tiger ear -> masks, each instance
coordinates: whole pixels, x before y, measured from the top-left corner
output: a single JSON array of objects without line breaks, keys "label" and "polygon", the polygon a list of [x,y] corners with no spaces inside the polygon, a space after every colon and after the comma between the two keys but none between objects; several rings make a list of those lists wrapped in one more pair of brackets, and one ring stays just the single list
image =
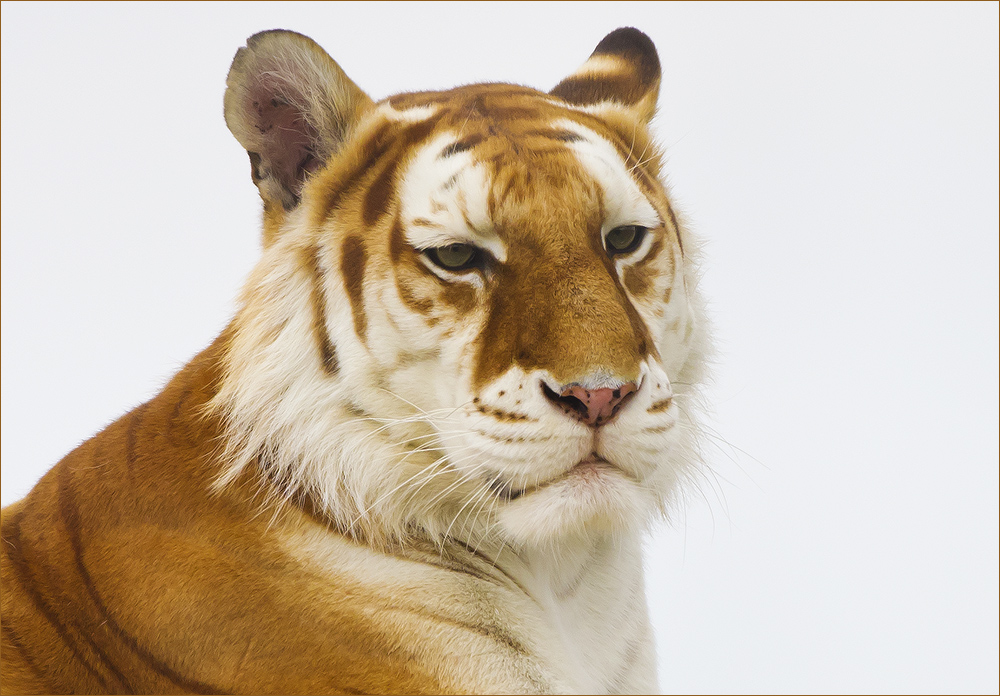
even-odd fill
[{"label": "tiger ear", "polygon": [[606,36],[598,45],[587,61],[576,71],[551,90],[550,94],[572,104],[582,106],[596,105],[606,102],[613,102],[631,112],[635,118],[645,123],[651,120],[655,112],[661,76],[659,59],[654,44],[645,34],[634,28],[628,27],[617,29]]},{"label": "tiger ear", "polygon": [[320,46],[307,37],[290,31],[274,30],[255,34],[237,51],[228,75],[224,103],[224,115],[228,127],[250,156],[252,176],[268,211],[279,205],[286,211],[298,205],[304,181],[340,148],[359,119],[373,104],[372,100],[356,86]]}]

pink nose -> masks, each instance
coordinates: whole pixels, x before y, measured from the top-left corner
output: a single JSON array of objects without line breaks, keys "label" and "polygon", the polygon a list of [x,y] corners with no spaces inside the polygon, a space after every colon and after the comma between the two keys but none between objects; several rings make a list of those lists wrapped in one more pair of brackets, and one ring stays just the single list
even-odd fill
[{"label": "pink nose", "polygon": [[586,389],[578,385],[565,386],[558,394],[543,383],[543,391],[550,400],[567,414],[593,427],[599,427],[613,420],[620,408],[636,391],[637,387],[633,381],[616,388]]}]

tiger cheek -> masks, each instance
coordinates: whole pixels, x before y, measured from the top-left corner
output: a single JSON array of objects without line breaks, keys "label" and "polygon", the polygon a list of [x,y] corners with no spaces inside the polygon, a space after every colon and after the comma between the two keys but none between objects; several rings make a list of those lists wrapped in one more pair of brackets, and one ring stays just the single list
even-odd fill
[{"label": "tiger cheek", "polygon": [[438,319],[433,313],[435,302],[415,288],[413,273],[396,273],[396,288],[401,299],[408,308],[420,315],[431,325],[437,324]]}]

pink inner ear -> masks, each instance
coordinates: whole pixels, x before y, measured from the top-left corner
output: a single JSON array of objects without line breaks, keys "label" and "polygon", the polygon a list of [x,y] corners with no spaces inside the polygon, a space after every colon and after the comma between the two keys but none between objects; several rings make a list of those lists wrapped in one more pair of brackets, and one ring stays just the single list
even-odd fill
[{"label": "pink inner ear", "polygon": [[258,153],[261,159],[262,169],[258,174],[262,177],[272,177],[297,200],[303,183],[308,174],[319,168],[321,162],[315,150],[318,132],[306,119],[300,108],[294,105],[295,99],[286,98],[277,84],[272,80],[260,80],[248,94],[247,99],[253,127],[257,130],[256,139],[260,144]]}]

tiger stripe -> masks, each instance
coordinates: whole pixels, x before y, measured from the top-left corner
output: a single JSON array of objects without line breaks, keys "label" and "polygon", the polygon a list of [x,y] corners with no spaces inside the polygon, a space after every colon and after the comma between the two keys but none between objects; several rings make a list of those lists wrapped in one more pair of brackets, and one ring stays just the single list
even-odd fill
[{"label": "tiger stripe", "polygon": [[311,282],[311,296],[313,308],[313,330],[324,370],[327,375],[334,376],[339,372],[339,364],[335,349],[330,338],[324,289],[326,285],[326,274],[321,265],[319,249],[313,248],[306,253],[306,261]]},{"label": "tiger stripe", "polygon": [[[44,577],[56,577],[51,569],[40,559],[27,559],[25,552],[25,546],[21,531],[22,510],[15,514],[3,528],[3,556],[13,570],[19,589],[26,593],[35,609],[41,614],[48,626],[54,630],[62,643],[69,651],[76,661],[96,682],[104,692],[111,693],[113,688],[104,676],[81,650],[81,644],[87,644],[94,655],[126,691],[132,691],[131,687],[120,673],[115,673],[114,665],[87,634],[79,631],[70,632],[69,625],[61,620],[52,604],[43,595],[30,568],[36,567],[43,572]],[[29,664],[33,662],[30,652],[25,650],[22,643],[19,650]],[[11,631],[9,624],[5,623],[4,627]],[[79,635],[79,639],[72,634]]]},{"label": "tiger stripe", "polygon": [[1,624],[0,629],[4,646],[0,652],[6,652],[9,657],[11,648],[16,651],[17,656],[27,667],[36,682],[42,682],[46,681],[46,673],[43,667],[36,662],[20,637],[8,624]]},{"label": "tiger stripe", "polygon": [[341,273],[344,279],[344,284],[350,299],[355,332],[362,342],[366,341],[367,317],[364,305],[363,288],[365,270],[367,255],[364,244],[359,236],[350,236],[344,242],[341,255]]},{"label": "tiger stripe", "polygon": [[[118,640],[126,645],[129,653],[138,657],[146,666],[165,678],[172,684],[190,693],[204,694],[221,693],[221,689],[184,676],[173,669],[141,646],[136,638],[124,630],[108,610],[88,570],[83,556],[82,527],[80,515],[75,503],[72,488],[72,469],[63,466],[58,473],[58,503],[60,514],[66,530],[77,572],[89,598],[102,619],[101,625],[108,627]],[[95,643],[94,647],[107,667],[123,685],[126,691],[131,692],[135,690],[103,651]],[[134,435],[130,429],[130,448],[135,448]]]}]

